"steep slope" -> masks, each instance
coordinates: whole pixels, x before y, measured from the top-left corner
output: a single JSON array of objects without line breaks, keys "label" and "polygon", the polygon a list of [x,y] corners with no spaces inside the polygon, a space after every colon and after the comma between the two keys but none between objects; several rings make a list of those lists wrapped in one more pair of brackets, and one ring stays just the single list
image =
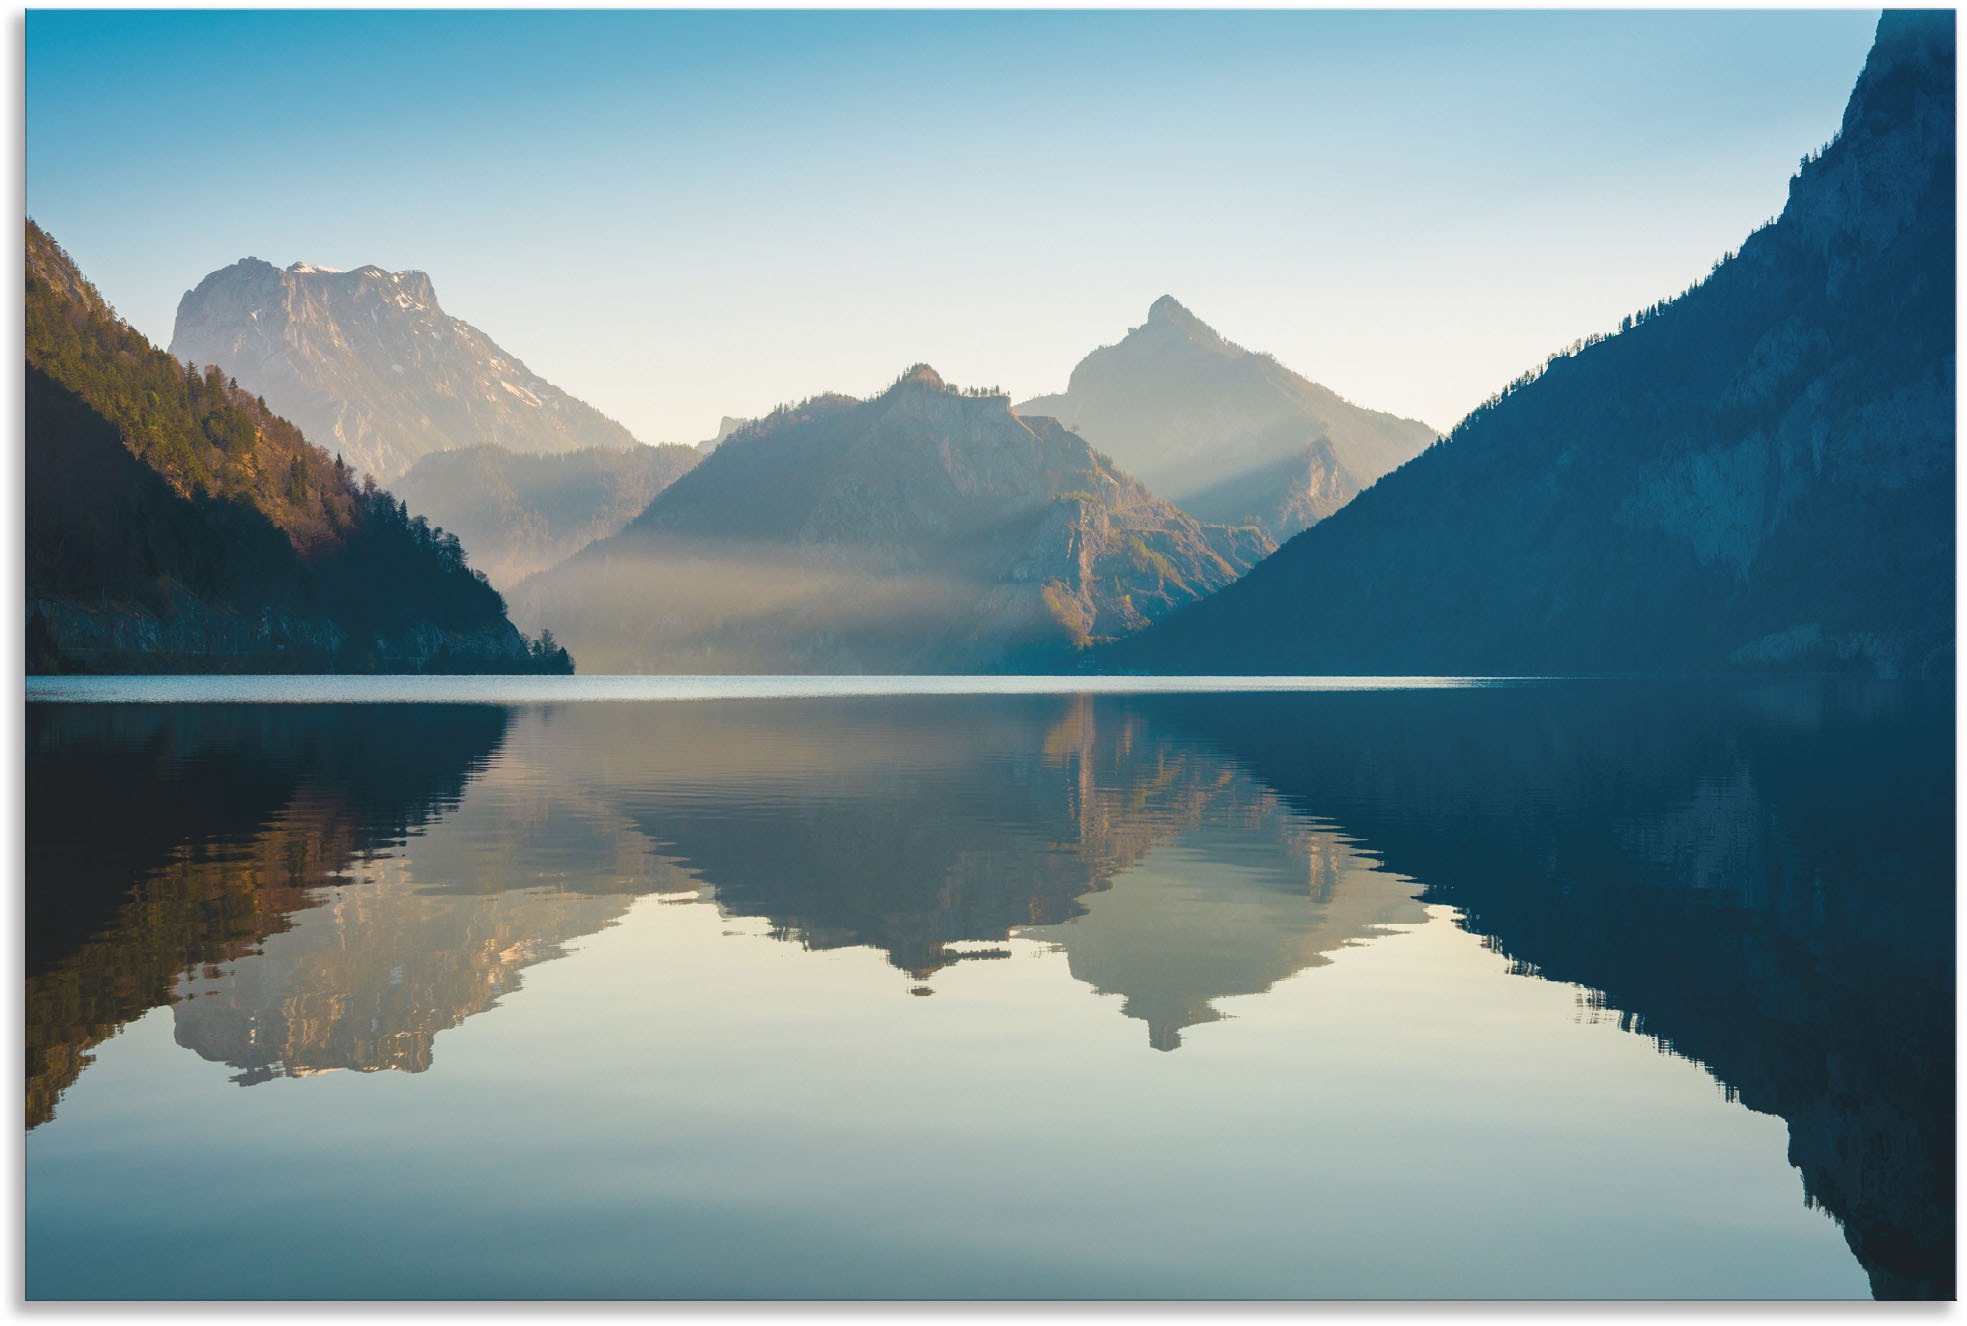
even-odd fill
[{"label": "steep slope", "polygon": [[1027,401],[1016,412],[1056,416],[1156,492],[1204,522],[1259,525],[1280,541],[1334,512],[1381,475],[1415,455],[1436,438],[1425,424],[1358,407],[1292,372],[1268,355],[1253,353],[1226,340],[1171,297],[1165,295],[1151,306],[1147,320],[1116,345],[1095,350],[1074,369],[1066,393]]},{"label": "steep slope", "polygon": [[1107,654],[1108,665],[1128,669],[1353,673],[1665,672],[1767,667],[1860,669],[1886,675],[1951,671],[1954,651],[1955,240],[1954,19],[1951,11],[1887,12],[1836,139],[1794,178],[1785,211],[1688,293],[1565,355],[1469,416],[1447,439],[1287,546],[1230,590]]},{"label": "steep slope", "polygon": [[539,659],[507,619],[498,593],[466,565],[458,539],[409,516],[388,493],[365,484],[214,368],[200,373],[156,349],[120,320],[53,241],[30,220],[26,232],[26,575],[29,670],[211,671],[218,670],[561,670],[565,659]]},{"label": "steep slope", "polygon": [[644,509],[656,495],[702,459],[696,448],[673,445],[649,447],[638,444],[624,449],[596,448],[549,456],[519,454],[493,445],[426,454],[393,486],[410,510],[458,534],[476,566],[502,589],[568,558],[590,542],[617,532]]},{"label": "steep slope", "polygon": [[955,391],[920,365],[875,400],[823,396],[740,428],[623,531],[514,589],[517,612],[561,635],[589,668],[604,671],[760,672],[969,670],[1066,659],[1086,644],[1122,635],[1227,582],[1272,546],[1258,531],[1206,527],[1153,495],[1055,420],[1013,415],[1006,398]]},{"label": "steep slope", "polygon": [[428,276],[418,270],[392,273],[370,265],[347,273],[300,263],[283,270],[252,257],[208,275],[180,301],[170,352],[190,362],[216,364],[301,427],[311,439],[384,482],[396,478],[427,452],[492,444],[527,453],[557,453],[592,447],[627,448],[636,442],[621,425],[534,374],[479,330],[441,310]]}]

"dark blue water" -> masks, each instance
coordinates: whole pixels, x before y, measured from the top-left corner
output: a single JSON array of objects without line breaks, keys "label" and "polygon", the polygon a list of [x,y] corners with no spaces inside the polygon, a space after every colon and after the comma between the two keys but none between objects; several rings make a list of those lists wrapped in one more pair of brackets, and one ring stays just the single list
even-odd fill
[{"label": "dark blue water", "polygon": [[445,703],[411,703],[374,681],[317,704],[305,683],[122,682],[28,705],[26,1285],[30,1297],[1686,1297],[1950,1296],[1953,1288],[1953,698],[1896,685],[1584,683],[1098,695],[959,685],[750,687],[735,698],[704,682],[470,681]]}]

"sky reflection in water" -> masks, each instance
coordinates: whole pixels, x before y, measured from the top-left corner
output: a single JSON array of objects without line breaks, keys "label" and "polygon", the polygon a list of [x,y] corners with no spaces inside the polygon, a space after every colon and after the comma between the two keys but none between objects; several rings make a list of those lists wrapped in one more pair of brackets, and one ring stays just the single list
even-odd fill
[{"label": "sky reflection in water", "polygon": [[1865,1296],[1952,1292],[1952,701],[1906,687],[1575,685],[1277,694],[831,696],[676,703],[274,704],[37,704],[29,706],[28,1293],[56,1296]]}]

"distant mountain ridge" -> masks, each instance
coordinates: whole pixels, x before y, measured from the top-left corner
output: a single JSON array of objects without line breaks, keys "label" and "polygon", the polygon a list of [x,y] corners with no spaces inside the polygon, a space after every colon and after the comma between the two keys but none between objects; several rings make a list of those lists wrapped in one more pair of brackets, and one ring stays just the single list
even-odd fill
[{"label": "distant mountain ridge", "polygon": [[1420,452],[1437,436],[1428,425],[1357,406],[1279,364],[1272,356],[1249,351],[1227,340],[1171,296],[1161,296],[1120,343],[1093,351],[1073,371],[1066,393],[1035,398],[1016,407],[1017,413],[1051,415],[1087,438],[1155,492],[1205,522],[1260,525],[1279,541],[1329,515],[1384,473]]},{"label": "distant mountain ridge", "polygon": [[594,447],[627,448],[637,442],[623,426],[540,377],[480,330],[442,311],[428,275],[419,271],[389,272],[371,265],[345,272],[298,262],[283,270],[254,257],[208,275],[180,301],[170,352],[189,361],[218,364],[328,450],[386,483],[432,452],[492,444],[524,453],[559,453]]},{"label": "distant mountain ridge", "polygon": [[25,415],[27,662],[28,671],[567,671],[565,654],[529,646],[506,618],[501,596],[467,566],[459,540],[408,514],[388,492],[363,483],[217,368],[181,364],[123,323],[55,242],[30,220],[25,229]]},{"label": "distant mountain ridge", "polygon": [[605,671],[873,672],[990,670],[1037,658],[1064,660],[1089,643],[1122,635],[1229,581],[1273,546],[1259,531],[1206,526],[1161,500],[1051,418],[1014,416],[1005,397],[958,392],[921,364],[875,399],[821,396],[739,428],[621,532],[514,589],[522,619],[549,627],[592,667]]},{"label": "distant mountain ridge", "polygon": [[1952,11],[1886,11],[1835,141],[1801,167],[1783,212],[1686,294],[1627,321],[1619,332],[1559,356],[1471,415],[1445,440],[1288,544],[1236,585],[1102,656],[1113,668],[1186,671],[1366,673],[1648,673],[1775,668],[1852,669],[1886,675],[1950,673],[1955,665],[1955,21]]},{"label": "distant mountain ridge", "polygon": [[501,590],[564,560],[595,540],[612,535],[641,513],[661,490],[695,466],[702,457],[695,448],[675,445],[652,447],[637,444],[625,449],[593,448],[552,455],[526,455],[489,445],[427,454],[393,485],[411,510],[459,534],[474,563]]}]

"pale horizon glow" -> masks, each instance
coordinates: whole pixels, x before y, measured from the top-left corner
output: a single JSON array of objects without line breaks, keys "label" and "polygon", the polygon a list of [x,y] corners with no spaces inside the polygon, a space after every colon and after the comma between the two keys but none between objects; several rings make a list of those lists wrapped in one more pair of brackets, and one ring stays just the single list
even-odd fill
[{"label": "pale horizon glow", "polygon": [[26,20],[26,199],[33,215],[139,331],[165,346],[182,293],[237,259],[427,271],[444,308],[649,442],[698,442],[719,423],[832,389],[865,396],[921,360],[958,385],[1001,385],[1018,400],[1063,389],[1076,361],[1142,322],[1153,299],[1170,293],[1220,332],[1361,404],[1447,427],[1546,355],[1690,284],[1782,207],[1799,158],[1833,137],[1876,25],[1877,10],[1640,12],[484,11],[31,11]]}]

